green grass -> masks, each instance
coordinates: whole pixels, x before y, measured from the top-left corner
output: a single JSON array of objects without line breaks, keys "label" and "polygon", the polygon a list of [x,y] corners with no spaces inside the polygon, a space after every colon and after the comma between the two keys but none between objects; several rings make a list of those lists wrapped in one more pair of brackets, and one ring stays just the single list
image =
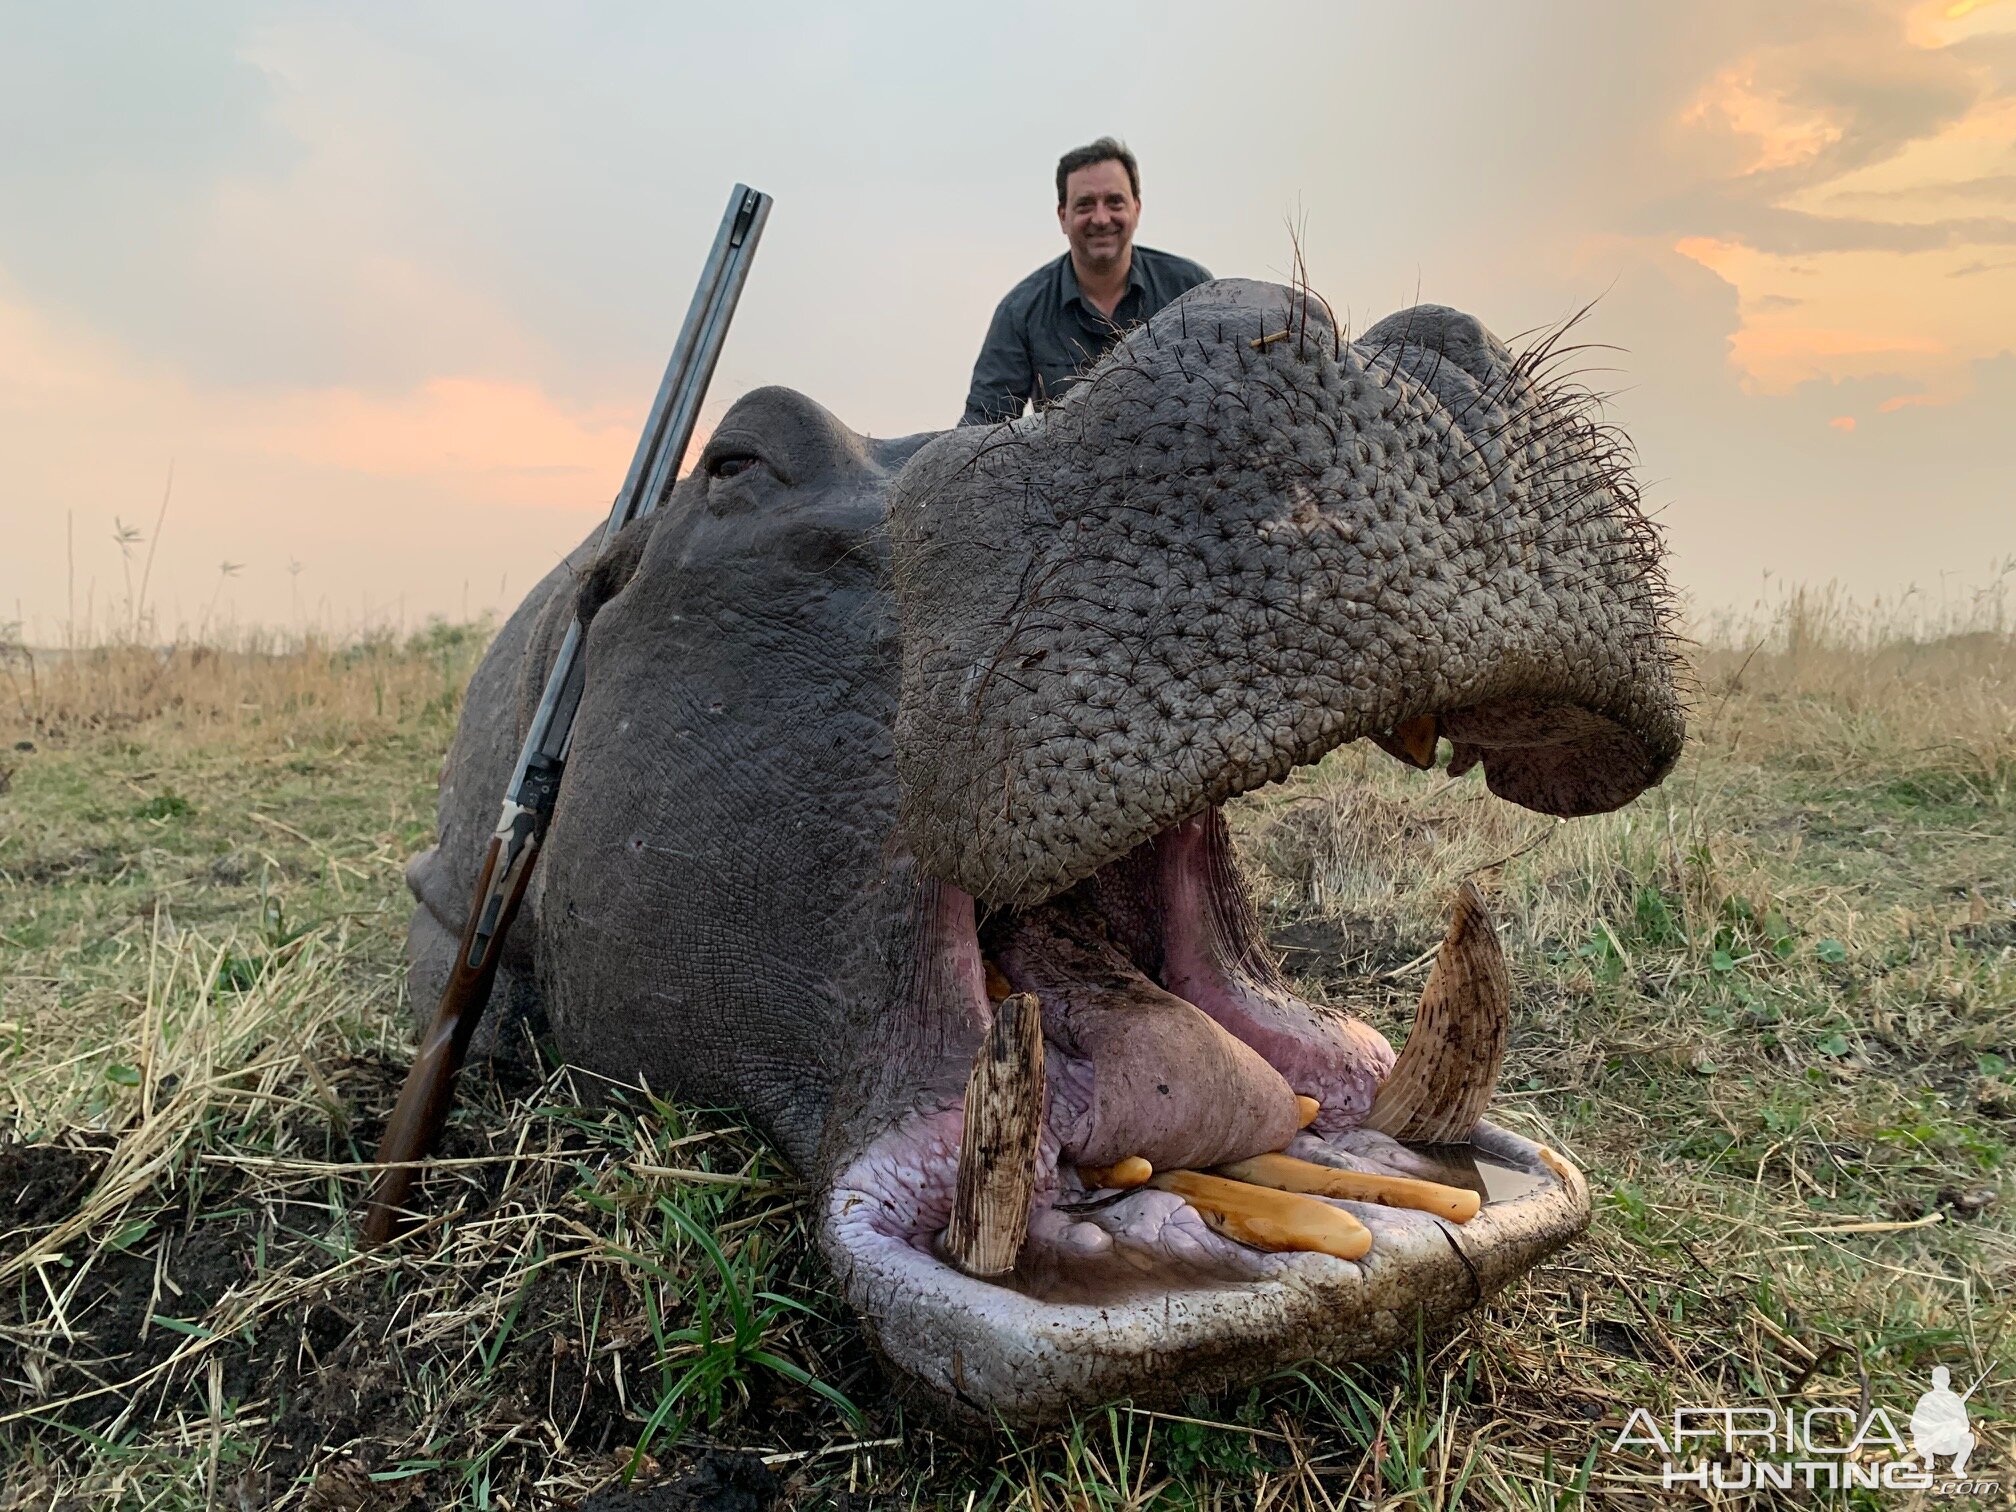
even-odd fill
[{"label": "green grass", "polygon": [[1593,1233],[1455,1330],[1372,1366],[1303,1369],[1169,1413],[1115,1405],[1047,1435],[947,1434],[896,1403],[808,1243],[806,1190],[733,1116],[635,1096],[595,1107],[564,1071],[469,1076],[428,1196],[440,1219],[388,1255],[357,1252],[351,1210],[411,1048],[398,968],[408,907],[399,868],[430,836],[435,771],[478,638],[445,630],[403,646],[43,667],[0,732],[0,1507],[557,1507],[663,1481],[773,1483],[790,1504],[1007,1507],[1544,1507],[1663,1500],[1644,1457],[1609,1449],[1634,1406],[1882,1403],[1902,1422],[1936,1362],[1973,1381],[1977,1474],[2011,1480],[2011,1130],[2016,1128],[2016,660],[2006,636],[1937,646],[1704,656],[1696,743],[1666,787],[1619,814],[1561,826],[1491,800],[1476,778],[1413,773],[1358,747],[1240,804],[1236,830],[1265,913],[1302,980],[1401,1033],[1455,879],[1475,875],[1491,898],[1516,976],[1516,1031],[1496,1117],[1571,1154],[1597,1193]]}]

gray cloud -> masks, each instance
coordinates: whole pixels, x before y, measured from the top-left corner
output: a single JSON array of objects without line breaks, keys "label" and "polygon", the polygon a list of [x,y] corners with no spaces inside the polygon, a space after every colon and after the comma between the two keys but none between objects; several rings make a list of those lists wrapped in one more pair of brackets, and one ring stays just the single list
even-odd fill
[{"label": "gray cloud", "polygon": [[1738,241],[1763,251],[1786,256],[1853,251],[1921,252],[1972,244],[1995,245],[2016,243],[2016,219],[2001,217],[1958,217],[1927,222],[1897,222],[1861,217],[1821,215],[1780,206],[1734,201],[1720,192],[1708,191],[1665,202],[1642,211],[1635,228],[1642,234],[1703,236]]},{"label": "gray cloud", "polygon": [[[1902,224],[1880,214],[1885,209],[1937,202],[1933,190],[1833,195],[1829,202],[1874,213],[1818,214],[1786,208],[1787,200],[1824,187],[1856,170],[1879,164],[1955,123],[1998,90],[2000,71],[2016,54],[1997,47],[1926,49],[1906,45],[1901,14],[1892,6],[1862,3],[1771,7],[1772,21],[1762,18],[1742,56],[1758,59],[1757,87],[1836,125],[1841,135],[1794,164],[1697,183],[1639,210],[1637,225],[1655,234],[1716,236],[1784,255],[1842,251],[1929,251],[1961,243],[2001,244],[2016,241],[2016,221],[1994,216],[1952,216],[1920,224]],[[2008,198],[1997,178],[1981,179],[1954,197],[1998,205]]]},{"label": "gray cloud", "polygon": [[2016,172],[1979,176],[1967,179],[1878,190],[1848,190],[1829,195],[1829,203],[1906,207],[1952,200],[1979,200],[2002,205],[2016,205]]}]

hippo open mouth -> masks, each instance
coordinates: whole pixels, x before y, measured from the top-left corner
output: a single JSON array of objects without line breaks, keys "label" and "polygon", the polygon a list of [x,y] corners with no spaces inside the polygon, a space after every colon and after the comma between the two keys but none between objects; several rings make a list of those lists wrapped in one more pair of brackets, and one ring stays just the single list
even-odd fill
[{"label": "hippo open mouth", "polygon": [[1474,887],[1463,888],[1400,1070],[1385,1037],[1351,1014],[1294,996],[1275,968],[1231,859],[1223,814],[1215,809],[1169,829],[1045,904],[979,919],[971,896],[946,883],[929,888],[919,984],[939,1012],[984,1028],[968,1088],[899,1122],[836,1175],[826,1203],[826,1246],[881,1349],[903,1370],[969,1410],[1013,1418],[1047,1416],[1066,1403],[1196,1392],[1316,1354],[1334,1359],[1377,1354],[1478,1303],[1587,1226],[1589,1193],[1579,1172],[1557,1154],[1479,1120],[1502,1062],[1508,1010],[1503,960]]}]

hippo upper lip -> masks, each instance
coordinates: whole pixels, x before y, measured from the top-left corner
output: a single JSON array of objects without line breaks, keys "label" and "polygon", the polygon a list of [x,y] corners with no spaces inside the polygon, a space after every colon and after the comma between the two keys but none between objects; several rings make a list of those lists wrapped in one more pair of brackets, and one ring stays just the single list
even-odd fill
[{"label": "hippo upper lip", "polygon": [[904,630],[897,746],[904,836],[925,869],[995,903],[1031,904],[1058,892],[1189,815],[1273,781],[1350,739],[1376,736],[1428,715],[1446,720],[1458,771],[1480,762],[1494,794],[1565,817],[1614,809],[1664,777],[1678,755],[1683,730],[1657,533],[1638,506],[1628,449],[1602,420],[1597,398],[1548,372],[1545,347],[1516,358],[1472,318],[1435,306],[1404,312],[1347,341],[1303,291],[1227,280],[1198,287],[1138,329],[1037,421],[949,432],[919,453],[895,486],[890,517]]}]

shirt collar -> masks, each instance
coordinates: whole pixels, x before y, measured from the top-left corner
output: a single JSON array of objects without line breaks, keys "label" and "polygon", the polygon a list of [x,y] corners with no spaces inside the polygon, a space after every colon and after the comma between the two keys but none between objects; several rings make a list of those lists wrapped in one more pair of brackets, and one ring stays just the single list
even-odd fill
[{"label": "shirt collar", "polygon": [[[1094,308],[1084,301],[1075,272],[1075,265],[1068,249],[1061,259],[1064,303],[1078,302],[1082,308],[1090,311]],[[1137,290],[1145,291],[1145,278],[1140,246],[1136,245],[1131,248],[1128,293]]]}]

